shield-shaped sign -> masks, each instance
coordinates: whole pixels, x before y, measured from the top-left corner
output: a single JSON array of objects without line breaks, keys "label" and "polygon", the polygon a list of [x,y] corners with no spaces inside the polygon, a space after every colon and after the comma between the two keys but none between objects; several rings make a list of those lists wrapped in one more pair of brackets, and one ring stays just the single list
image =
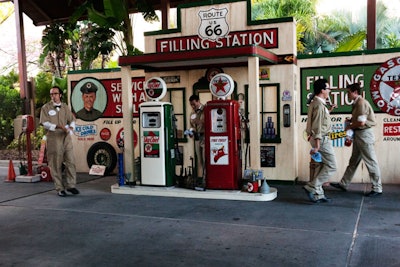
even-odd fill
[{"label": "shield-shaped sign", "polygon": [[229,32],[229,28],[228,24],[226,20],[226,16],[228,12],[227,8],[218,9],[212,8],[206,11],[199,11],[200,25],[198,31],[200,38],[212,41],[216,41],[221,38],[225,37]]}]

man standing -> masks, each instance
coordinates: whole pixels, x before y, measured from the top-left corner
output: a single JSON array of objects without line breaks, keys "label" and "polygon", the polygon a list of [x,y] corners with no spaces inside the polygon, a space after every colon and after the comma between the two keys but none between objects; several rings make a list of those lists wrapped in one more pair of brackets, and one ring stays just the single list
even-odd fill
[{"label": "man standing", "polygon": [[328,202],[329,200],[325,195],[322,186],[336,171],[336,161],[334,151],[329,137],[329,133],[331,129],[331,120],[328,108],[326,106],[326,101],[329,96],[330,90],[326,79],[320,79],[315,81],[313,85],[314,89],[314,97],[308,109],[307,127],[306,130],[312,148],[310,152],[311,155],[320,152],[322,160],[320,170],[313,180],[312,180],[303,187],[310,201],[314,203]]},{"label": "man standing", "polygon": [[90,82],[86,82],[80,89],[82,93],[82,99],[84,106],[83,108],[76,113],[76,117],[85,121],[93,121],[97,119],[102,116],[102,112],[94,108],[94,104],[96,100],[96,94],[98,89],[96,85],[94,83]]},{"label": "man standing", "polygon": [[204,105],[201,103],[198,95],[192,95],[189,99],[190,104],[193,109],[190,115],[190,124],[192,128],[193,135],[190,137],[194,137],[195,142],[196,164],[197,173],[197,177],[203,177],[204,172],[203,172],[205,160],[204,144]]},{"label": "man standing", "polygon": [[[56,86],[51,88],[50,93],[51,101],[44,105],[41,109],[40,118],[40,122],[46,130],[47,150],[47,157],[48,163],[58,196],[63,197],[67,196],[65,190],[73,194],[79,194],[79,191],[75,188],[76,184],[76,172],[71,135],[75,125],[75,119],[72,113],[68,108],[67,105],[61,102],[62,92],[60,88]],[[62,171],[62,164],[66,165],[65,166],[66,179],[63,182]]]},{"label": "man standing", "polygon": [[372,127],[376,125],[375,116],[374,112],[369,102],[362,98],[361,93],[361,89],[359,83],[355,83],[348,86],[347,93],[349,100],[353,100],[352,111],[352,117],[349,124],[346,128],[346,130],[354,130],[353,141],[352,154],[345,172],[340,182],[338,183],[330,183],[330,185],[343,191],[347,191],[347,187],[351,182],[362,158],[367,167],[372,184],[372,190],[365,196],[372,197],[382,195],[382,186],[380,169],[378,163],[374,147],[375,138]]}]

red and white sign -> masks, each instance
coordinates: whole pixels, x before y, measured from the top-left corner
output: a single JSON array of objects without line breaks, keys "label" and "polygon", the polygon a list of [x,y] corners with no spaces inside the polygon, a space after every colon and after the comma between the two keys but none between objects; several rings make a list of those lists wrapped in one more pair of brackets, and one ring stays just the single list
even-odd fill
[{"label": "red and white sign", "polygon": [[105,141],[109,140],[111,136],[111,130],[108,128],[103,128],[102,130],[101,128],[100,134],[100,138]]},{"label": "red and white sign", "polygon": [[243,31],[231,32],[224,37],[214,41],[203,39],[199,36],[190,36],[174,38],[156,39],[156,52],[161,53],[176,52],[189,51],[206,50],[214,48],[240,47],[243,46],[256,45],[267,49],[278,48],[278,28],[269,28],[271,29],[266,29],[250,31]]},{"label": "red and white sign", "polygon": [[400,136],[400,123],[384,123],[383,126],[383,135],[386,136]]},{"label": "red and white sign", "polygon": [[144,142],[150,144],[158,144],[159,142],[159,136],[144,136]]},{"label": "red and white sign", "polygon": [[165,95],[167,91],[167,87],[165,82],[162,78],[158,77],[152,77],[145,82],[144,89],[145,93],[149,99],[158,101],[162,99]]},{"label": "red and white sign", "polygon": [[228,144],[229,140],[228,141],[228,136],[211,136],[210,139],[210,164],[213,165],[228,165],[229,163],[229,158],[228,154],[229,154],[228,148]]},{"label": "red and white sign", "polygon": [[[124,132],[122,127],[118,132],[116,136],[116,142],[119,148],[124,146]],[[135,130],[133,130],[133,138],[134,148],[136,148],[138,141],[138,136]]]},{"label": "red and white sign", "polygon": [[[101,99],[101,96],[97,96],[97,101],[106,101],[106,106],[102,116],[102,118],[123,118],[122,109],[122,84],[121,79],[104,79],[102,80],[98,80],[104,88],[106,92],[106,99]],[[133,117],[139,117],[139,104],[146,101],[146,96],[143,89],[144,81],[144,77],[137,77],[132,78],[133,110]],[[80,81],[72,81],[71,83],[72,93],[76,90],[80,93],[80,89],[76,86]],[[74,103],[71,103],[73,107],[74,107]]]},{"label": "red and white sign", "polygon": [[372,99],[376,105],[384,112],[394,116],[400,116],[400,57],[396,57],[389,60],[382,64],[375,72],[371,80],[370,85],[370,90]]}]

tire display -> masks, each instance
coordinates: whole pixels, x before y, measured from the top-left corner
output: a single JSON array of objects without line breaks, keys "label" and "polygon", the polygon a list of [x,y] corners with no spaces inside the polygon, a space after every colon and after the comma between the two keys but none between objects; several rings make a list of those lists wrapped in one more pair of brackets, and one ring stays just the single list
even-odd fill
[{"label": "tire display", "polygon": [[105,174],[110,174],[115,169],[117,162],[117,154],[115,150],[109,143],[103,142],[98,142],[94,144],[93,144],[88,151],[87,156],[87,163],[89,167],[89,168],[93,165],[101,165],[106,166]]}]

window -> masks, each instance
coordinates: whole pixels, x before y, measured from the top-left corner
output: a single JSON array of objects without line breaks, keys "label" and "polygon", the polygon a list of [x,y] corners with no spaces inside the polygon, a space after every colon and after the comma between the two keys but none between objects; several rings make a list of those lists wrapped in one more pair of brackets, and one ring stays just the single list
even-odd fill
[{"label": "window", "polygon": [[187,141],[183,133],[186,128],[186,117],[185,113],[186,107],[186,101],[185,88],[169,88],[166,95],[163,100],[169,102],[173,105],[175,117],[176,119],[177,134],[177,138],[179,142],[183,141]]},{"label": "window", "polygon": [[261,109],[260,113],[261,117],[261,134],[260,132],[261,139],[261,143],[281,143],[280,132],[280,119],[279,108],[280,104],[279,93],[279,84],[260,84],[261,95],[260,100],[261,101],[260,105]]}]

